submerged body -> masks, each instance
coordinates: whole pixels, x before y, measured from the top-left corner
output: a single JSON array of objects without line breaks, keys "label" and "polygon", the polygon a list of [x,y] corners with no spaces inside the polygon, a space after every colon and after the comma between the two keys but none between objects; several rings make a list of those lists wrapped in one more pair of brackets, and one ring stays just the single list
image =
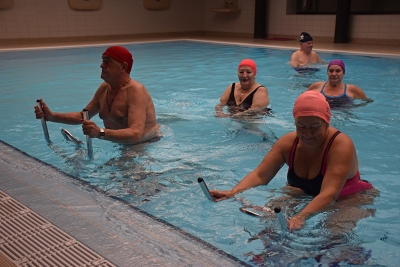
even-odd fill
[{"label": "submerged body", "polygon": [[296,131],[284,135],[276,142],[257,168],[245,177],[231,190],[211,190],[211,195],[218,201],[226,199],[246,190],[261,185],[267,185],[274,177],[284,164],[290,166],[288,177],[288,184],[315,195],[315,196],[303,209],[288,220],[288,229],[299,229],[303,227],[306,219],[332,205],[339,196],[355,193],[374,188],[368,183],[364,184],[359,178],[358,159],[355,147],[350,138],[329,125],[330,117],[330,108],[324,96],[318,92],[312,91],[306,91],[296,100],[293,110],[293,115],[295,119]]},{"label": "submerged body", "polygon": [[362,89],[352,84],[344,84],[342,81],[344,77],[345,73],[345,66],[343,61],[339,60],[332,60],[328,65],[327,72],[328,78],[328,82],[315,82],[307,89],[321,92],[325,97],[329,103],[331,108],[337,108],[351,106],[355,99],[362,99],[367,100],[367,96]]},{"label": "submerged body", "polygon": [[[105,51],[102,56],[103,61],[101,65],[101,77],[104,81],[99,87],[91,100],[84,109],[88,110],[89,115],[88,119],[84,119],[82,111],[76,112],[58,113],[52,112],[42,99],[40,101],[41,108],[35,107],[36,118],[40,119],[44,117],[47,121],[70,124],[82,124],[82,130],[84,134],[92,138],[97,138],[111,141],[123,144],[136,144],[144,142],[152,138],[160,137],[159,127],[156,121],[156,117],[154,105],[150,95],[144,86],[130,77],[130,73],[133,62],[132,56],[128,50],[123,47],[116,46],[112,46]],[[98,126],[90,119],[97,114],[103,121],[105,129]]]},{"label": "submerged body", "polygon": [[[235,116],[250,115],[263,110],[269,105],[268,91],[266,87],[255,82],[257,70],[255,62],[250,59],[245,59],[240,62],[238,69],[238,74],[239,82],[229,85],[225,90],[220,99],[220,103],[215,106],[217,117]],[[223,113],[223,106],[228,106],[229,113]]]}]

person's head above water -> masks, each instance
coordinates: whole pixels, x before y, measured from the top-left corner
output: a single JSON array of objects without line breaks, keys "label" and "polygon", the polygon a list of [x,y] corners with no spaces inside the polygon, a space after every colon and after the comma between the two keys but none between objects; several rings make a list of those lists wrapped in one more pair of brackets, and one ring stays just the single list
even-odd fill
[{"label": "person's head above water", "polygon": [[329,104],[324,96],[320,92],[316,91],[306,91],[299,96],[296,100],[294,104],[293,111],[293,115],[294,119],[295,119],[301,116],[314,116],[318,117],[322,119],[329,124],[331,116],[330,108]]},{"label": "person's head above water", "polygon": [[238,71],[241,67],[246,66],[250,67],[253,71],[255,76],[257,71],[256,64],[252,59],[243,59],[240,63],[238,67]]},{"label": "person's head above water", "polygon": [[132,54],[125,48],[121,46],[112,46],[108,48],[107,47],[106,51],[102,54],[108,56],[121,63],[125,63],[124,62],[128,64],[127,70],[126,70],[128,74],[130,74],[133,63],[133,61]]},{"label": "person's head above water", "polygon": [[302,32],[300,36],[300,40],[299,40],[301,43],[306,42],[313,41],[313,39],[310,34],[309,34],[306,32]]},{"label": "person's head above water", "polygon": [[344,75],[345,73],[345,65],[343,61],[339,59],[335,59],[335,60],[330,61],[328,65],[327,70],[329,70],[330,66],[335,65],[336,65],[340,66],[343,72]]}]

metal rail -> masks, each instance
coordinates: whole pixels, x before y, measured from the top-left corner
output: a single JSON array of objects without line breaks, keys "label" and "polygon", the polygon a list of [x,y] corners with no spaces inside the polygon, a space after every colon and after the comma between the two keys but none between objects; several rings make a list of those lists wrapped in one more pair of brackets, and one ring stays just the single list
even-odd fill
[{"label": "metal rail", "polygon": [[75,137],[68,131],[65,129],[61,129],[61,132],[64,137],[67,141],[71,141],[75,143],[78,147],[79,146],[84,143],[83,142],[79,140]]},{"label": "metal rail", "polygon": [[[90,136],[86,135],[86,140],[88,153],[89,157],[92,157],[93,151],[92,144],[92,140]],[[90,112],[86,109],[83,109],[83,116],[85,120],[90,120],[89,113]]]}]

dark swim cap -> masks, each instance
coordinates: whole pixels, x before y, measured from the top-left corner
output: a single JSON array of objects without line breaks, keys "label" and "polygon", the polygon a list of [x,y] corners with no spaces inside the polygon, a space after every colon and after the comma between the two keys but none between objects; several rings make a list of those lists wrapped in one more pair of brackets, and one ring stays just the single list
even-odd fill
[{"label": "dark swim cap", "polygon": [[313,40],[313,39],[310,34],[309,34],[306,32],[302,32],[300,36],[300,42],[308,42]]},{"label": "dark swim cap", "polygon": [[329,67],[332,65],[336,65],[340,66],[343,72],[344,75],[345,73],[345,65],[343,61],[338,59],[330,61],[328,65],[327,70],[329,70]]}]

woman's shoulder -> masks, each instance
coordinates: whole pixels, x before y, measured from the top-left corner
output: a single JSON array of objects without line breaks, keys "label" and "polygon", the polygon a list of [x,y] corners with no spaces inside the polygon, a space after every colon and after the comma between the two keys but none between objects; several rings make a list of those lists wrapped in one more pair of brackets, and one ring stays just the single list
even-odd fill
[{"label": "woman's shoulder", "polygon": [[318,90],[322,88],[326,82],[324,81],[317,81],[319,82],[315,82],[312,84],[310,86],[307,90]]},{"label": "woman's shoulder", "polygon": [[286,134],[285,134],[277,140],[276,144],[279,144],[281,146],[287,146],[292,147],[292,146],[296,139],[297,135],[295,131],[291,132],[290,132]]},{"label": "woman's shoulder", "polygon": [[257,90],[257,92],[260,91],[268,91],[267,87],[261,84],[257,83],[255,85],[255,90]]},{"label": "woman's shoulder", "polygon": [[337,133],[338,133],[335,138],[335,142],[332,142],[333,145],[342,145],[346,146],[350,144],[353,144],[353,142],[349,136],[345,133],[341,132],[335,128],[330,126],[329,129],[329,139],[330,139]]}]

